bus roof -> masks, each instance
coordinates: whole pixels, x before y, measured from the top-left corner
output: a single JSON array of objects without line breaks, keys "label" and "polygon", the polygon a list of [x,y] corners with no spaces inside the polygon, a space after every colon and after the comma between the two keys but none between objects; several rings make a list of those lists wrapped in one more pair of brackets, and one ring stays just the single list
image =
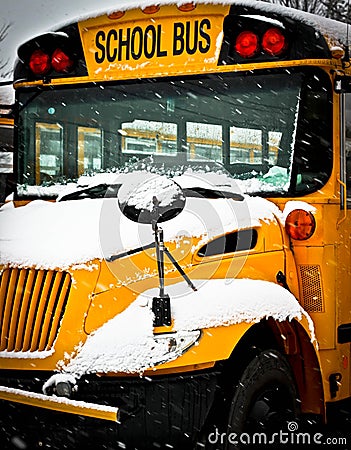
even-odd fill
[{"label": "bus roof", "polygon": [[[69,23],[56,27],[56,31],[40,35],[19,46],[17,64],[14,71],[15,89],[17,82],[40,80],[56,80],[59,84],[73,78],[85,81],[102,81],[127,78],[132,74],[137,78],[164,76],[164,64],[168,64],[167,74],[174,75],[218,70],[221,65],[234,65],[241,70],[246,64],[295,60],[329,60],[342,66],[349,57],[345,49],[348,24],[282,6],[254,0],[198,0],[194,2],[171,0],[151,0],[121,0],[115,10],[108,9],[85,16],[76,17]],[[283,30],[284,51],[279,54],[268,51],[257,52],[254,59],[235,51],[235,40],[246,27],[252,27],[262,38],[269,27]],[[194,49],[183,43],[183,28],[188,26],[187,35],[191,41],[191,29],[200,35],[194,38]],[[142,38],[143,32],[153,33],[151,41]],[[167,30],[170,26],[173,31],[166,40]],[[199,23],[199,14],[204,28]],[[166,60],[171,54],[173,59]]]},{"label": "bus roof", "polygon": [[[283,15],[284,17],[288,17],[296,21],[304,23],[311,26],[316,29],[327,38],[330,47],[341,44],[346,46],[347,42],[347,30],[348,26],[351,28],[351,24],[348,24],[316,15],[303,11],[275,4],[254,0],[194,0],[192,3],[204,4],[235,5],[242,7],[246,7],[250,10],[262,11],[262,13]],[[136,8],[144,8],[148,6],[156,4],[160,6],[174,4],[182,4],[187,3],[186,0],[182,1],[172,0],[159,0],[155,2],[155,0],[122,0],[116,4],[116,8],[112,9],[101,8],[95,12],[79,17],[75,18],[75,21],[81,21],[118,10],[125,11]],[[349,30],[349,35],[351,35],[351,30]]]}]

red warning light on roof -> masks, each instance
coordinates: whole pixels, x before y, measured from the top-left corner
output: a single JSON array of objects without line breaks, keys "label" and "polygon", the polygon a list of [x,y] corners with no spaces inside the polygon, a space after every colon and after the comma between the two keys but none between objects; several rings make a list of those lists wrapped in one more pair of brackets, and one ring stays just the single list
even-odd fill
[{"label": "red warning light on roof", "polygon": [[258,53],[259,47],[259,38],[254,32],[250,31],[242,31],[236,38],[235,46],[235,50],[241,57],[245,58],[249,58],[254,56]]},{"label": "red warning light on roof", "polygon": [[287,46],[287,42],[285,37],[282,31],[278,28],[274,27],[275,28],[269,28],[264,34],[262,38],[262,49],[267,53],[273,56],[278,56],[283,53]]},{"label": "red warning light on roof", "polygon": [[50,63],[50,56],[46,53],[40,49],[36,49],[33,53],[30,58],[29,62],[29,66],[32,72],[36,75],[44,75],[49,71],[51,66]]}]

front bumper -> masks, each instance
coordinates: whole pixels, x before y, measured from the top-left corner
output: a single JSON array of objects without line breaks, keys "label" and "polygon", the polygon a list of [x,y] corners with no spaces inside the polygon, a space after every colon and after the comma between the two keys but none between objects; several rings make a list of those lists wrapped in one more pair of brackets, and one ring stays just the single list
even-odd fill
[{"label": "front bumper", "polygon": [[[26,373],[28,379],[16,380],[19,389],[14,387],[13,371],[6,377],[0,377],[0,381],[8,386],[0,388],[0,398],[7,401],[0,404],[7,409],[1,417],[12,416],[19,427],[27,426],[27,418],[32,415],[37,421],[30,426],[32,430],[37,429],[40,423],[39,417],[44,417],[45,428],[51,439],[61,430],[66,430],[72,427],[74,434],[82,426],[83,432],[95,439],[99,436],[96,445],[101,448],[102,440],[107,446],[117,441],[124,443],[127,448],[149,449],[155,447],[164,448],[167,443],[177,449],[191,448],[203,428],[214,401],[219,372],[212,370],[207,371],[148,377],[120,377],[89,375],[78,380],[78,388],[71,399],[40,394],[39,392],[45,378],[49,378],[49,373],[41,374],[36,372],[37,377]],[[67,432],[59,444],[64,449],[66,436],[72,432]]]},{"label": "front bumper", "polygon": [[63,397],[50,396],[14,388],[9,388],[4,386],[0,386],[0,400],[4,400],[36,407],[53,410],[61,412],[69,413],[109,420],[116,422],[118,419],[119,409],[115,407],[90,403],[82,401],[71,400]]}]

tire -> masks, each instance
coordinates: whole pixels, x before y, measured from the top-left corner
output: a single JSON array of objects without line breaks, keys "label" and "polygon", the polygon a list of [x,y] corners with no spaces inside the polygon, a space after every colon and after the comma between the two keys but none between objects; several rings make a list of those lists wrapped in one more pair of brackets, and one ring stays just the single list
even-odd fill
[{"label": "tire", "polygon": [[[227,432],[227,438],[222,448],[229,450],[240,448],[240,439],[228,439],[229,435],[240,437],[243,432],[248,439],[256,433],[266,433],[268,437],[275,431],[287,431],[287,424],[298,417],[299,411],[297,393],[293,376],[290,367],[284,357],[277,350],[264,350],[248,363],[241,375],[230,405]],[[243,447],[248,449],[247,441]]]}]

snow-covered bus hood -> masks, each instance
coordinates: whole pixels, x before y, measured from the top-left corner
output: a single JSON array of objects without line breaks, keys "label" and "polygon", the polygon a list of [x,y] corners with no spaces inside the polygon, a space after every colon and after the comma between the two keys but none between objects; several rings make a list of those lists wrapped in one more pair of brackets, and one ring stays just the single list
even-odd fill
[{"label": "snow-covered bus hood", "polygon": [[[151,225],[132,222],[122,214],[116,198],[102,198],[50,202],[37,200],[17,209],[8,204],[0,210],[0,264],[5,266],[32,267],[45,270],[56,269],[73,271],[77,269],[93,270],[98,260],[103,261],[152,243],[154,239]],[[96,295],[96,306],[92,300],[87,317],[94,316],[94,327],[84,322],[84,334],[82,328],[95,278],[90,283],[76,281],[79,286],[84,286],[84,295],[79,289],[74,290],[71,306],[79,303],[80,319],[74,318],[76,330],[72,330],[72,315],[63,320],[58,339],[50,355],[42,355],[48,360],[41,363],[41,367],[52,368],[53,363],[58,370],[78,377],[86,373],[107,372],[140,372],[168,361],[177,361],[183,355],[176,351],[169,353],[169,345],[154,336],[152,311],[150,300],[158,290],[145,288],[139,292],[130,292],[128,297],[121,302],[112,302],[109,290]],[[197,331],[244,323],[251,324],[269,317],[279,321],[308,319],[310,335],[313,339],[313,324],[296,299],[289,291],[270,281],[227,278],[213,280],[206,277],[192,280],[198,285],[198,292],[192,292],[184,282],[167,285],[167,291],[170,295],[174,330],[181,338]],[[241,229],[275,226],[280,229],[278,222],[283,221],[284,216],[273,202],[261,198],[244,195],[242,200],[220,198],[214,199],[187,197],[184,210],[175,218],[162,224],[166,242],[177,241],[183,236],[199,237],[203,243],[210,238]],[[193,363],[205,363],[208,359],[208,350],[200,344],[192,353]],[[105,295],[109,298],[109,309],[101,309],[103,317],[91,313]],[[211,360],[226,357],[216,350]],[[68,332],[72,342],[67,350]],[[28,358],[28,352],[17,357]]]},{"label": "snow-covered bus hood", "polygon": [[[39,200],[33,201],[23,207],[15,208],[11,203],[0,209],[0,266],[33,267],[39,269],[49,269],[88,268],[92,261],[108,259],[123,252],[150,244],[155,240],[150,225],[137,224],[126,218],[121,212],[116,198],[107,198],[103,199],[90,199],[50,202]],[[224,199],[187,198],[185,209],[175,218],[163,224],[166,241],[175,241],[183,236],[191,236],[203,238],[209,238],[240,229],[260,226],[264,222],[276,221],[281,214],[278,208],[270,201],[257,197],[245,196],[243,201]]]}]

